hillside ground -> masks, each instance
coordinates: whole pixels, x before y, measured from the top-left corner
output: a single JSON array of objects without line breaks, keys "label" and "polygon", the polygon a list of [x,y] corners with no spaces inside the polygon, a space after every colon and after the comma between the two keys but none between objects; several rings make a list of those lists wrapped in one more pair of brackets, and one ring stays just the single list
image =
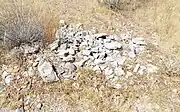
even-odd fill
[{"label": "hillside ground", "polygon": [[[103,75],[95,74],[89,70],[79,70],[79,79],[75,82],[66,80],[60,83],[45,84],[39,79],[23,79],[23,81],[28,82],[34,81],[34,85],[32,85],[32,89],[21,93],[19,93],[12,88],[7,88],[5,93],[0,94],[0,106],[7,106],[14,108],[23,103],[19,100],[23,96],[31,96],[32,100],[39,98],[45,106],[44,110],[52,106],[57,107],[63,107],[71,111],[100,111],[107,112],[111,111],[130,112],[132,111],[132,105],[136,105],[139,108],[143,110],[143,106],[147,106],[153,107],[155,111],[176,112],[180,109],[180,92],[179,94],[180,80],[179,71],[172,71],[173,69],[166,64],[164,65],[158,65],[168,69],[164,69],[158,74],[155,73],[152,80],[147,77],[133,77],[132,80],[137,81],[136,85],[132,86],[128,82],[124,82],[125,85],[122,89],[118,90],[102,85],[103,81]],[[85,27],[90,28],[96,27],[100,32],[105,32],[109,34],[117,34],[125,32],[130,32],[133,30],[137,35],[149,38],[155,37],[158,40],[159,48],[151,50],[158,51],[155,58],[153,59],[160,63],[160,58],[157,56],[164,55],[162,56],[174,55],[180,58],[180,30],[179,32],[180,24],[180,0],[165,0],[151,1],[134,10],[122,10],[114,11],[103,5],[99,5],[96,0],[27,0],[23,2],[23,6],[31,10],[34,14],[33,21],[37,21],[39,20],[43,23],[46,40],[51,41],[55,31],[58,28],[59,20],[64,20],[68,23],[83,23]],[[0,56],[0,64],[12,64],[11,62],[18,64],[19,60],[13,59],[7,56],[8,52],[2,49]],[[96,82],[102,86],[101,90],[95,92],[92,83]],[[8,5],[10,0],[0,0],[1,6]],[[15,5],[12,6],[20,5],[20,0],[14,0]],[[74,87],[74,84],[80,84],[81,89]],[[164,62],[169,62],[168,58],[164,58]],[[138,85],[138,81],[141,81],[142,85]],[[56,102],[60,103],[64,105],[59,106]],[[0,19],[4,19],[1,15]],[[150,55],[154,56],[156,55],[152,54]],[[177,60],[173,61],[177,63]],[[136,112],[136,109],[133,110]],[[27,111],[28,107],[26,107]]]}]

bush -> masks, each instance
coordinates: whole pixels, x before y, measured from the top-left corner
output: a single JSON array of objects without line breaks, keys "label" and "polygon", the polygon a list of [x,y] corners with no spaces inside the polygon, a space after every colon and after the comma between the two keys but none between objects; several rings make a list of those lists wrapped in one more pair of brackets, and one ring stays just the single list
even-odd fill
[{"label": "bush", "polygon": [[139,7],[140,7],[149,1],[150,0],[99,0],[97,1],[101,4],[103,4],[113,9],[124,10],[134,10],[138,8]]},{"label": "bush", "polygon": [[6,47],[11,48],[15,46],[19,46],[22,43],[31,43],[39,40],[43,38],[43,26],[39,20],[35,18],[37,16],[35,12],[32,9],[32,8],[29,3],[27,4],[25,4],[22,0],[21,2],[13,0],[8,0],[6,1],[4,0],[0,6],[1,13],[0,14],[0,40],[3,41],[1,44],[3,43]]}]

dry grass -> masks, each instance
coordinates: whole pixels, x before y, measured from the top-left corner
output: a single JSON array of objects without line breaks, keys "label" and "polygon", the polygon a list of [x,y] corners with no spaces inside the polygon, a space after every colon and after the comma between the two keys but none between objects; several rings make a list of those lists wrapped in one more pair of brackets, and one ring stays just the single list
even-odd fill
[{"label": "dry grass", "polygon": [[52,6],[51,2],[47,1],[43,1],[27,0],[26,1],[20,0],[1,0],[0,3],[1,3],[0,7],[1,11],[0,15],[0,19],[1,33],[0,31],[1,38],[6,46],[18,46],[22,43],[29,43],[42,39],[42,38],[47,42],[51,41],[54,37],[55,29],[57,29],[58,21],[56,14],[54,14],[58,11],[55,11],[56,7]]},{"label": "dry grass", "polygon": [[162,47],[163,48],[164,48],[169,51],[168,52],[173,50],[173,54],[174,53],[178,56],[180,56],[179,48],[180,44],[180,40],[179,35],[180,37],[180,30],[179,32],[180,26],[180,1],[178,0],[159,0],[155,1],[153,0],[146,5],[147,6],[136,10],[133,14],[130,14],[135,21],[139,24],[151,29],[152,30],[156,32],[157,32],[159,43]]},{"label": "dry grass", "polygon": [[135,10],[143,6],[149,2],[150,1],[152,0],[96,0],[99,2],[97,3],[103,4],[109,6],[109,8],[120,10],[124,11],[127,10],[128,11]]},{"label": "dry grass", "polygon": [[118,9],[117,13],[118,12],[124,15],[125,15],[126,18],[129,19],[135,23],[139,24],[142,26],[147,28],[151,32],[153,31],[157,33],[158,37],[159,38],[157,38],[160,45],[167,51],[175,54],[175,55],[180,57],[180,49],[179,51],[180,45],[180,40],[179,35],[180,37],[180,30],[179,32],[180,26],[180,1],[178,0],[97,0],[101,3],[103,3],[109,6],[114,9]]},{"label": "dry grass", "polygon": [[[42,102],[44,106],[49,105],[50,107],[45,108],[41,111],[48,111],[47,109],[51,108],[56,104],[68,102],[68,108],[75,112],[83,112],[88,110],[90,112],[137,112],[138,110],[141,112],[145,111],[150,112],[178,112],[179,108],[178,97],[179,97],[178,86],[180,82],[176,80],[169,79],[165,79],[164,76],[165,74],[158,75],[140,76],[135,75],[126,81],[122,81],[122,88],[116,89],[107,86],[104,78],[105,78],[103,74],[98,74],[88,69],[79,69],[78,72],[77,80],[65,80],[60,82],[45,84],[46,83],[41,83],[36,79],[27,79],[25,78],[20,81],[16,83],[15,87],[20,87],[25,84],[24,82],[28,83],[28,88],[32,81],[35,82],[31,85],[31,89],[23,89],[19,91],[13,87],[7,88],[7,93],[0,96],[1,99],[0,106],[10,106],[11,108],[15,108],[18,106],[23,105],[23,100],[18,100],[30,96],[32,101],[37,99],[37,97],[40,97]],[[30,110],[34,107],[25,105],[27,106]],[[133,80],[134,84],[130,84]],[[43,97],[49,94],[46,98]],[[59,109],[55,111],[60,111]],[[32,97],[35,96],[35,99]],[[56,109],[56,107],[53,108]]]}]

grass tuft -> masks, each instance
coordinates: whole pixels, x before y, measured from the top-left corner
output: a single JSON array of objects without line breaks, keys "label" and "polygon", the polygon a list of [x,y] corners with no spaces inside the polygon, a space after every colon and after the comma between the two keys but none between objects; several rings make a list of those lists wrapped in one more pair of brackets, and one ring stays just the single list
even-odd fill
[{"label": "grass tuft", "polygon": [[1,44],[3,44],[9,48],[10,47],[11,48],[15,46],[18,46],[23,43],[32,43],[39,40],[45,40],[45,42],[47,42],[51,41],[54,37],[54,33],[57,26],[57,17],[54,13],[52,7],[50,10],[48,5],[52,5],[46,1],[47,2],[31,0],[27,1],[19,0],[4,0],[0,2],[1,3],[0,8],[0,35]]}]

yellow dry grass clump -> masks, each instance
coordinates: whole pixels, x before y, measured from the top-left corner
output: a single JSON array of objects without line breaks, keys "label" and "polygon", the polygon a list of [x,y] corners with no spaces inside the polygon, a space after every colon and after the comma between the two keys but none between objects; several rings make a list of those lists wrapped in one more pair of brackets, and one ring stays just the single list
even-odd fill
[{"label": "yellow dry grass clump", "polygon": [[32,39],[37,38],[43,38],[47,42],[51,41],[54,36],[55,30],[56,28],[57,30],[58,20],[58,13],[56,5],[51,1],[45,0],[47,1],[39,0],[1,0],[0,3],[0,10],[1,8],[0,17],[0,25],[2,30],[0,32],[2,36],[14,42],[10,43],[11,44],[15,43],[18,45],[24,42],[31,42]]},{"label": "yellow dry grass clump", "polygon": [[[159,37],[159,42],[161,46],[162,46],[168,50],[173,50],[177,51],[175,53],[180,56],[179,48],[180,46],[180,37],[179,39],[180,33],[180,1],[178,0],[155,0],[157,1],[152,0],[152,1],[147,4],[149,5],[145,5],[147,6],[140,9],[137,9],[133,15],[133,17],[137,22],[138,23],[147,27],[150,28],[158,33]],[[171,49],[174,48],[176,49]]]}]

